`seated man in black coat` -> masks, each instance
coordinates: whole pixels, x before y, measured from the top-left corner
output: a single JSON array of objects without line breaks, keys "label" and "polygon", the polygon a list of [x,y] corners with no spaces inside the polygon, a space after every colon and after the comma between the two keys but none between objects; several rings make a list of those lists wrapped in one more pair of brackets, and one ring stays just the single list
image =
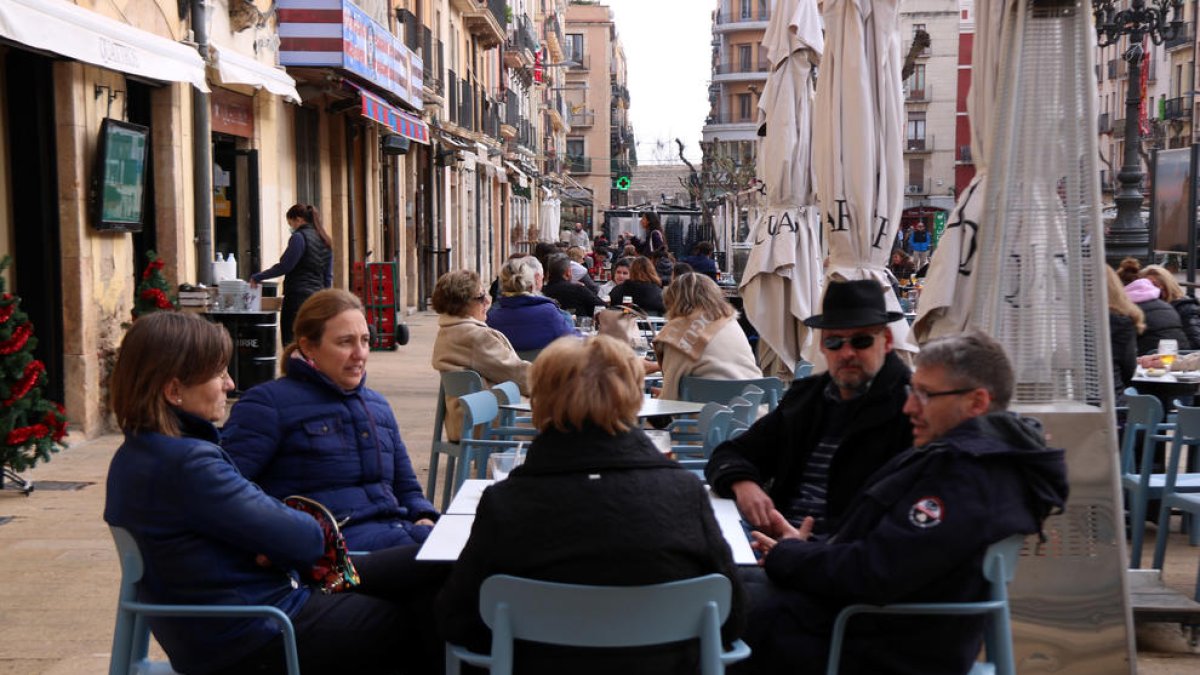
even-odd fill
[{"label": "seated man in black coat", "polygon": [[902,410],[910,372],[892,350],[892,334],[886,324],[901,317],[900,313],[886,311],[883,285],[865,280],[829,284],[823,303],[823,313],[806,319],[805,324],[820,329],[821,351],[828,365],[828,372],[794,382],[777,408],[740,435],[716,447],[705,469],[706,479],[719,496],[734,498],[745,521],[772,534],[769,514],[777,509],[796,527],[807,517],[815,518],[815,534],[822,535],[837,524],[849,501],[873,472],[910,444],[912,429]]},{"label": "seated man in black coat", "polygon": [[[826,542],[810,542],[811,519],[794,529],[777,510],[769,516],[780,537],[753,533],[771,587],[756,590],[746,641],[752,646],[752,673],[824,673],[833,621],[841,608],[855,603],[964,602],[986,599],[987,583],[981,575],[981,558],[989,545],[1015,534],[1040,532],[1045,518],[1066,503],[1067,483],[1063,451],[1047,448],[1038,422],[1006,412],[1013,389],[1013,369],[1002,347],[988,336],[975,332],[928,342],[917,357],[905,410],[913,425],[913,447],[881,467],[850,505],[841,523]],[[873,615],[851,621],[842,654],[842,673],[908,673],[930,675],[968,672],[981,647],[984,617],[890,617]]]},{"label": "seated man in black coat", "polygon": [[546,268],[545,284],[542,289],[542,294],[557,301],[562,309],[579,317],[592,317],[597,307],[604,307],[605,303],[597,295],[582,284],[571,281],[571,273],[570,260],[566,254],[554,254],[549,256]]}]

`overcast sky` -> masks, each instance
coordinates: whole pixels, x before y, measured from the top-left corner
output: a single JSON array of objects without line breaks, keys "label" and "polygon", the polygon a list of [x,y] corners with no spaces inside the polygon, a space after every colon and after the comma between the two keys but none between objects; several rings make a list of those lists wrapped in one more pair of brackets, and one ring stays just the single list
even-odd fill
[{"label": "overcast sky", "polygon": [[688,160],[699,160],[701,131],[709,109],[707,88],[711,73],[711,12],[717,5],[711,0],[604,0],[612,9],[628,64],[628,87],[630,91],[630,114],[637,145],[638,162],[651,163],[661,157],[678,158],[674,139],[679,137],[684,143]]}]

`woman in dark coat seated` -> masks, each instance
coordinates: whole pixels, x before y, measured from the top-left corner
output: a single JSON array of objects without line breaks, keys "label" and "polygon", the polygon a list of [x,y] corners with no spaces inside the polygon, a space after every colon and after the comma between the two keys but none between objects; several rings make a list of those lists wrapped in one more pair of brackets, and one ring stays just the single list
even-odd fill
[{"label": "woman in dark coat seated", "polygon": [[[503,481],[483,491],[470,537],[435,607],[440,630],[447,641],[483,652],[490,650],[490,635],[479,615],[479,591],[483,581],[495,573],[557,582],[622,586],[657,584],[719,572],[734,583],[733,609],[722,631],[726,643],[737,637],[743,624],[742,593],[727,545],[715,520],[705,488],[695,476],[661,454],[637,425],[637,413],[642,403],[642,367],[629,347],[607,336],[584,339],[560,339],[545,349],[529,370],[533,421],[541,433],[530,446],[526,461]],[[630,649],[574,649],[518,643],[515,664],[520,673],[618,673],[622,675],[688,673],[698,671],[694,644]]]},{"label": "woman in dark coat seated", "polygon": [[[1170,304],[1176,311],[1180,318],[1182,329],[1187,335],[1190,344],[1193,349],[1200,348],[1200,303],[1194,298],[1186,294],[1181,286],[1172,274],[1165,268],[1159,265],[1151,265],[1143,269],[1141,275],[1153,283],[1160,290],[1160,298]],[[1179,349],[1187,349],[1184,345],[1180,343]]]},{"label": "woman in dark coat seated", "polygon": [[1132,382],[1137,366],[1137,337],[1145,328],[1144,314],[1129,298],[1116,272],[1111,268],[1106,268],[1108,308],[1113,376],[1117,405],[1124,405],[1125,399],[1124,391]]},{"label": "woman in dark coat seated", "polygon": [[[234,387],[227,370],[233,343],[224,328],[190,313],[160,312],[140,317],[125,336],[110,381],[112,409],[126,437],[109,466],[104,520],[131,532],[145,564],[137,599],[153,603],[201,605],[272,605],[288,615],[295,629],[301,670],[307,673],[435,673],[441,669],[440,646],[429,629],[432,599],[445,573],[438,568],[412,562],[408,549],[381,550],[356,562],[363,583],[349,592],[326,594],[302,583],[325,550],[322,529],[311,515],[289,508],[244,477],[219,445],[215,422],[224,417],[226,393]],[[177,672],[190,673],[283,673],[284,655],[279,628],[270,619],[243,616],[212,618],[148,617],[149,626]]]},{"label": "woman in dark coat seated", "polygon": [[630,263],[630,278],[626,281],[613,287],[609,293],[610,302],[613,306],[624,304],[624,297],[631,297],[631,302],[649,314],[660,316],[665,313],[661,280],[656,271],[654,265],[647,257],[636,257]]},{"label": "woman in dark coat seated", "polygon": [[1157,351],[1159,340],[1166,339],[1176,340],[1179,349],[1189,349],[1192,345],[1183,329],[1179,314],[1170,304],[1159,298],[1161,292],[1149,279],[1139,278],[1125,286],[1125,291],[1128,296],[1144,313],[1146,328],[1138,337],[1138,354],[1143,355]]},{"label": "woman in dark coat seated", "polygon": [[367,550],[423,543],[438,515],[421,490],[390,405],[384,397],[366,386],[366,364],[369,353],[369,334],[361,301],[346,291],[328,289],[311,296],[301,308],[295,323],[296,341],[286,346],[280,364],[285,376],[249,389],[233,407],[221,442],[245,477],[260,484],[267,493],[279,499],[295,494],[310,497],[324,504],[337,518],[351,550]]},{"label": "woman in dark coat seated", "polygon": [[523,257],[510,260],[501,268],[499,276],[501,297],[488,313],[486,322],[488,326],[503,333],[517,351],[541,349],[554,340],[565,335],[578,335],[571,320],[560,309],[556,301],[541,294],[543,276],[541,264],[534,257]]}]

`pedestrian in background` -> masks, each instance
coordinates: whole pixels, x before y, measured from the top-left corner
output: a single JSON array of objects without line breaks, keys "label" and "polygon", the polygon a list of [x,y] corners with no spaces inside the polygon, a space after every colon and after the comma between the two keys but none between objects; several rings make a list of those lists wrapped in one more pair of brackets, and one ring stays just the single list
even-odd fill
[{"label": "pedestrian in background", "polygon": [[333,270],[332,241],[322,224],[320,214],[313,205],[295,204],[286,213],[286,220],[291,231],[287,246],[278,263],[270,268],[252,275],[250,281],[252,288],[264,280],[284,276],[282,305],[280,321],[282,344],[287,345],[293,341],[293,324],[300,308],[310,296],[320,290],[331,287]]}]

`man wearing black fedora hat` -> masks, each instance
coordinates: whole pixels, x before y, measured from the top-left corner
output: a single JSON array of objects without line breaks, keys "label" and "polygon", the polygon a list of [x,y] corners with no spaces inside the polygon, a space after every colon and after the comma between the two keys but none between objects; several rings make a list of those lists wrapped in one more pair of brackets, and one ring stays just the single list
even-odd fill
[{"label": "man wearing black fedora hat", "polygon": [[849,501],[875,470],[911,444],[912,426],[902,411],[911,371],[892,351],[893,338],[887,324],[902,317],[900,313],[887,311],[883,295],[885,289],[875,281],[831,282],[825,294],[821,313],[804,320],[806,325],[819,330],[820,347],[829,371],[794,382],[777,408],[742,434],[716,447],[704,472],[709,483],[719,496],[734,498],[746,522],[772,536],[780,534],[772,524],[771,512],[777,510],[796,527],[809,517],[814,519],[813,533],[819,537],[835,528]]}]

